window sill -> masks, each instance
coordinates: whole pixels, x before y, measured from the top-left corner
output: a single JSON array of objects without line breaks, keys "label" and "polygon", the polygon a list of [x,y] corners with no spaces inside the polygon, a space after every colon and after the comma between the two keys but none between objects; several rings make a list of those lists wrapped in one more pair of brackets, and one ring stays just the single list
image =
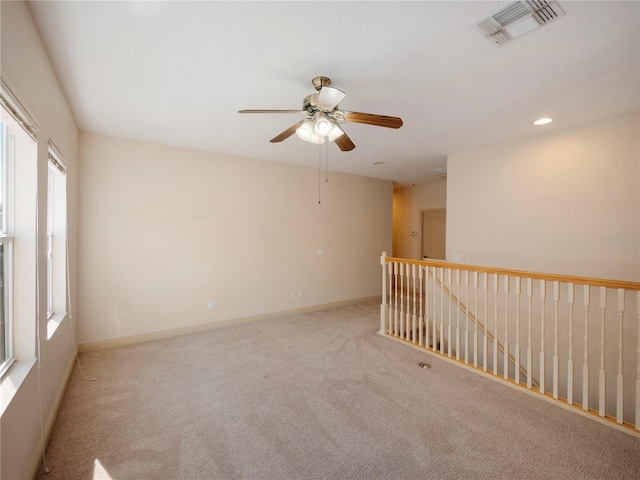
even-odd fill
[{"label": "window sill", "polygon": [[12,401],[15,395],[28,375],[36,364],[36,359],[31,359],[29,360],[17,361],[10,367],[8,371],[2,379],[0,383],[0,417],[3,415],[6,409]]},{"label": "window sill", "polygon": [[66,312],[61,313],[55,313],[48,319],[47,326],[47,340],[51,339],[61,323],[66,317]]}]

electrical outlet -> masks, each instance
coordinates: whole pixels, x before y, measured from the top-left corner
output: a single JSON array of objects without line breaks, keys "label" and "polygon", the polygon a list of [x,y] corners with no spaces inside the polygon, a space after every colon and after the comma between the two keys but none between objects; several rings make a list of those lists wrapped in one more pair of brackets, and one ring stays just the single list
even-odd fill
[{"label": "electrical outlet", "polygon": [[319,248],[317,251],[317,255],[319,256],[323,256],[324,254],[324,252],[322,248]]},{"label": "electrical outlet", "polygon": [[211,299],[208,303],[208,308],[209,310],[213,310],[214,308],[214,301],[212,300]]},{"label": "electrical outlet", "polygon": [[295,290],[291,290],[291,298],[294,299],[296,298],[296,292]]}]

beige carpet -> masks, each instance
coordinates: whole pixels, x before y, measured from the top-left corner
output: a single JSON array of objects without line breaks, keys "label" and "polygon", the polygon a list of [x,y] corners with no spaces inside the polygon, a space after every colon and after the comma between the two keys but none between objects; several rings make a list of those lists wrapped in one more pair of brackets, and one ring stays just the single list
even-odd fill
[{"label": "beige carpet", "polygon": [[[37,477],[48,480],[149,479],[490,479],[555,478],[578,479],[640,479],[640,440],[429,355],[377,335],[379,304],[370,303],[265,321],[137,345],[87,353],[79,357],[86,375],[97,378],[96,382],[85,380],[75,368],[46,454],[50,473]],[[431,363],[432,369],[418,368],[419,361]]]}]

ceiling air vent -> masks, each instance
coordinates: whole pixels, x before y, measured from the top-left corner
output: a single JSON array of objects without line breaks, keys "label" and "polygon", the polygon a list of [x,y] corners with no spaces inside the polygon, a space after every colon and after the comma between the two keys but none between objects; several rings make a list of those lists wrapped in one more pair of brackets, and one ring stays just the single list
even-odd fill
[{"label": "ceiling air vent", "polygon": [[558,18],[564,16],[564,12],[556,1],[538,0],[524,0],[511,3],[477,23],[474,27],[479,32],[497,46],[501,46],[508,42],[513,40]]}]

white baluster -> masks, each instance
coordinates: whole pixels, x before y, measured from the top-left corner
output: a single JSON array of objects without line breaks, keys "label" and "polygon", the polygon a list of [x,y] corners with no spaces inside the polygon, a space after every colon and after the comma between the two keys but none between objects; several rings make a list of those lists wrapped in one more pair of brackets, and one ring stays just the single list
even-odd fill
[{"label": "white baluster", "polygon": [[469,324],[470,292],[469,272],[467,269],[465,272],[466,301],[465,318],[465,338],[464,342],[465,348],[465,356],[464,358],[465,364],[469,364]]},{"label": "white baluster", "polygon": [[553,368],[553,398],[558,400],[559,378],[559,372],[558,349],[558,325],[559,303],[559,282],[555,280],[554,285],[554,345]]},{"label": "white baluster", "polygon": [[623,349],[623,326],[625,305],[624,307],[625,299],[625,289],[618,289],[618,301],[619,323],[619,334],[618,357],[617,391],[616,419],[619,424],[623,424]]},{"label": "white baluster", "polygon": [[406,306],[404,321],[405,335],[405,340],[409,340],[410,335],[411,331],[411,308],[410,304],[411,296],[411,265],[406,263],[405,268],[406,281],[405,286],[405,293],[403,299],[405,300]]},{"label": "white baluster", "polygon": [[423,282],[424,278],[423,273],[424,269],[423,265],[418,267],[419,275],[419,323],[418,327],[419,331],[418,338],[418,345],[423,347],[423,330],[424,326],[423,307]]},{"label": "white baluster", "polygon": [[395,307],[394,314],[394,335],[397,336],[399,335],[399,314],[398,305],[399,301],[398,294],[399,281],[398,278],[400,270],[400,265],[398,262],[394,262],[394,274],[395,294],[394,303]]},{"label": "white baluster", "polygon": [[475,368],[479,367],[478,366],[478,298],[479,276],[477,271],[473,271],[474,293],[474,301],[475,323],[473,343],[474,347],[473,349],[474,353],[474,358],[473,363]]},{"label": "white baluster", "polygon": [[588,411],[589,405],[589,356],[588,352],[589,340],[588,332],[589,322],[590,291],[590,290],[588,285],[584,285],[583,301],[585,313],[584,322],[584,344],[583,367],[583,384],[582,407],[584,411]]},{"label": "white baluster", "polygon": [[417,334],[416,330],[417,326],[416,324],[417,318],[416,309],[417,303],[416,296],[417,292],[416,287],[416,269],[417,265],[413,264],[411,266],[412,281],[413,291],[413,304],[412,327],[412,336],[411,340],[413,344],[417,344],[417,338],[416,340]]},{"label": "white baluster", "polygon": [[460,290],[461,285],[460,278],[460,272],[459,268],[454,272],[456,272],[456,281],[458,289],[458,294],[457,299],[458,297],[457,308],[457,316],[456,339],[456,358],[459,362],[460,358],[460,313],[461,307],[460,303],[461,299]]},{"label": "white baluster", "polygon": [[[407,280],[406,289],[407,294],[406,299],[407,308],[406,311],[406,324],[405,333],[407,342],[414,340],[410,337],[412,333],[412,297],[413,293],[412,291],[413,279],[413,264],[407,264],[406,267]],[[414,296],[413,300],[415,300]]]},{"label": "white baluster", "polygon": [[532,341],[532,311],[533,289],[533,281],[530,277],[527,280],[528,310],[528,329],[527,352],[527,388],[532,390],[532,384],[533,370],[532,372],[533,363],[532,356],[533,358]]},{"label": "white baluster", "polygon": [[452,283],[452,271],[449,267],[447,270],[447,274],[449,297],[448,322],[447,338],[448,348],[448,357],[451,358],[452,354],[452,346],[453,342],[452,331],[452,292],[453,288]]},{"label": "white baluster", "polygon": [[407,326],[407,318],[409,315],[409,304],[408,300],[410,275],[410,265],[402,262],[402,271],[401,273],[402,277],[401,282],[402,288],[400,296],[401,302],[401,314],[400,318],[401,332],[401,339],[407,339],[409,334]]},{"label": "white baluster", "polygon": [[636,374],[636,380],[635,409],[635,424],[636,430],[640,431],[640,291],[637,291],[636,298],[636,311],[638,322],[637,328],[636,351],[636,363],[637,367]]},{"label": "white baluster", "polygon": [[494,330],[493,353],[493,374],[496,375],[498,374],[498,302],[499,282],[499,278],[498,274],[493,274],[494,294]]},{"label": "white baluster", "polygon": [[444,275],[444,267],[439,268],[441,286],[440,311],[440,353],[444,355],[444,295],[445,280]]},{"label": "white baluster", "polygon": [[540,280],[540,288],[541,310],[541,333],[540,356],[540,369],[539,392],[544,394],[545,390],[545,312],[546,290],[546,280]]},{"label": "white baluster", "polygon": [[505,326],[504,337],[503,360],[503,377],[506,381],[509,377],[509,344],[508,323],[509,325],[508,316],[509,309],[508,304],[510,285],[510,279],[508,275],[504,275],[504,280],[505,306]]},{"label": "white baluster", "polygon": [[600,355],[599,386],[599,414],[601,417],[605,417],[605,390],[606,386],[605,375],[605,323],[607,299],[607,291],[606,287],[600,287],[601,324]]},{"label": "white baluster", "polygon": [[407,288],[406,285],[408,281],[407,278],[407,271],[409,267],[406,263],[401,263],[401,288],[400,297],[401,307],[401,311],[399,319],[400,325],[400,338],[405,339],[406,335],[406,318],[408,306],[406,303]]},{"label": "white baluster", "polygon": [[516,332],[515,353],[515,383],[520,385],[520,367],[521,369],[520,360],[520,312],[521,284],[521,278],[516,276],[515,280],[516,302]]},{"label": "white baluster", "polygon": [[386,318],[387,310],[386,300],[387,302],[386,267],[386,252],[382,252],[380,260],[381,265],[382,269],[382,294],[380,310],[380,327],[379,334],[384,335],[386,332],[386,326],[387,322]]},{"label": "white baluster", "polygon": [[388,315],[389,329],[389,333],[392,334],[393,332],[393,317],[394,319],[393,310],[393,262],[389,262],[388,265],[389,290],[389,300],[388,305],[389,311]]},{"label": "white baluster", "polygon": [[[429,272],[430,267],[426,265],[425,270],[425,287],[426,285],[425,292],[425,315],[424,319],[425,337],[425,341],[424,345],[427,350],[429,347],[429,295],[430,275]],[[435,291],[435,284],[434,289]]]},{"label": "white baluster", "polygon": [[404,338],[404,326],[405,322],[404,303],[404,283],[405,273],[404,275],[405,264],[400,262],[400,299],[399,297],[400,303],[399,324],[400,330],[399,332],[400,338]]},{"label": "white baluster", "polygon": [[488,368],[487,364],[488,362],[488,338],[487,334],[488,318],[488,280],[488,274],[485,272],[483,272],[484,288],[484,301],[485,299],[484,308],[484,327],[483,350],[483,371],[487,372]]},{"label": "white baluster", "polygon": [[[437,312],[437,279],[438,269],[433,266],[434,287],[433,292],[433,315],[432,338],[432,350],[435,352],[437,349],[437,320],[438,318],[436,314]],[[442,287],[440,290],[442,294]]]},{"label": "white baluster", "polygon": [[574,283],[568,283],[568,292],[569,314],[569,348],[568,353],[567,376],[567,403],[572,406],[573,403],[574,376],[573,353],[573,320],[574,298]]}]

